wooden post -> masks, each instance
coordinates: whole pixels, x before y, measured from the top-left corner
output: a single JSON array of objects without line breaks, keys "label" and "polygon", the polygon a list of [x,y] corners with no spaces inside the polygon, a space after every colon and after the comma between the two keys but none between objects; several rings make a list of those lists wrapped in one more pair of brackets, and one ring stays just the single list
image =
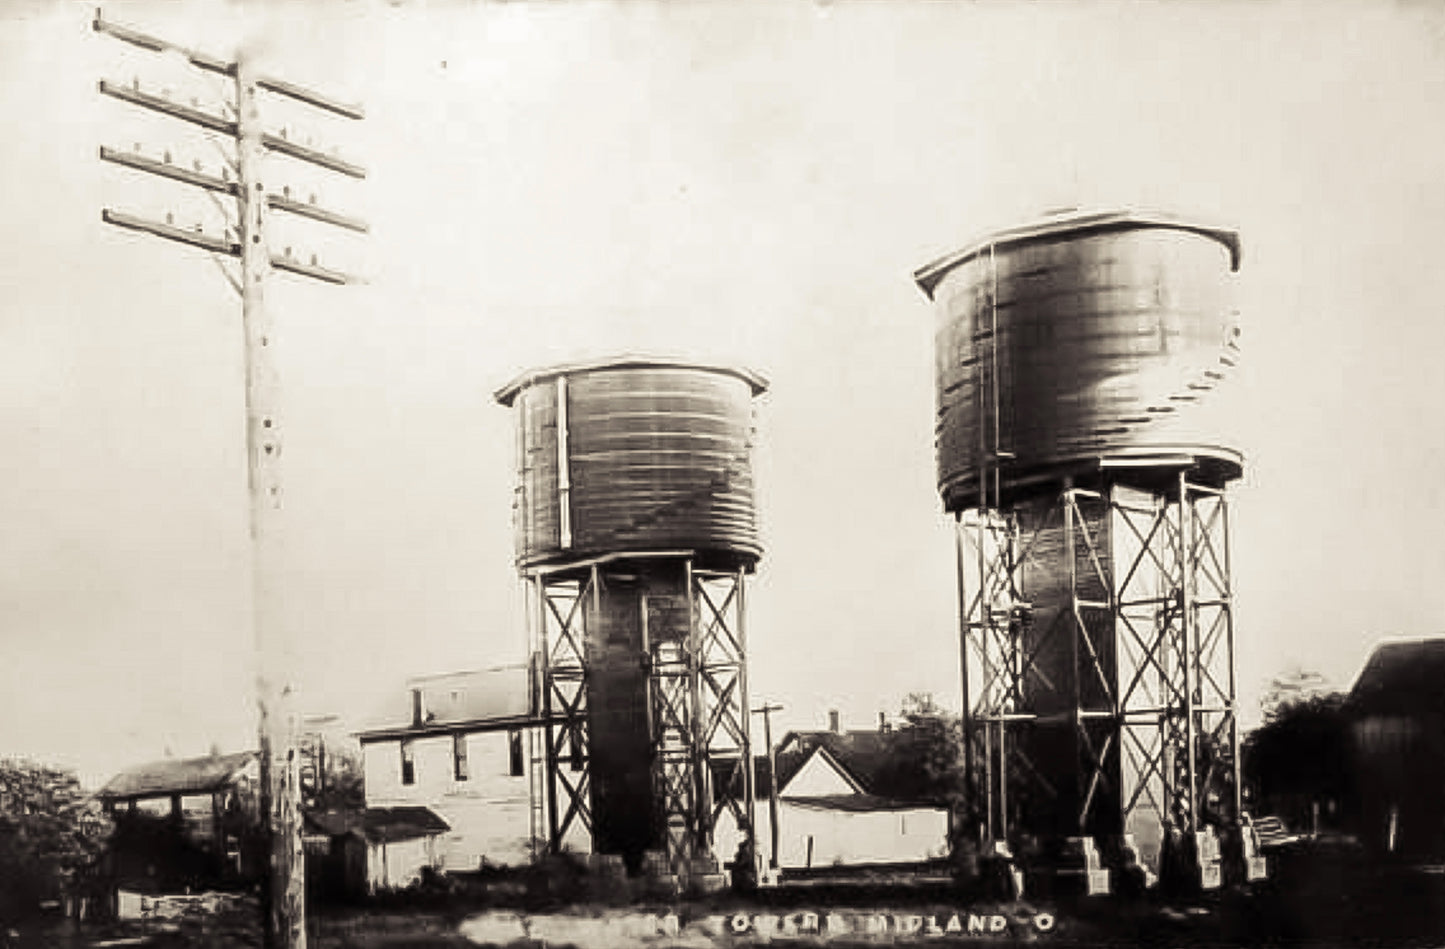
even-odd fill
[{"label": "wooden post", "polygon": [[212,844],[215,854],[216,868],[219,875],[224,877],[226,873],[226,853],[225,834],[222,817],[221,792],[211,792],[211,814]]},{"label": "wooden post", "polygon": [[[150,52],[178,54],[189,66],[234,79],[236,119],[173,102],[167,96],[142,93],[138,87],[101,81],[100,93],[235,139],[237,184],[229,180],[101,147],[101,159],[220,194],[234,193],[237,203],[239,241],[105,209],[101,218],[110,224],[208,250],[241,297],[245,349],[248,474],[253,565],[253,626],[257,656],[261,821],[268,839],[270,878],[262,893],[264,945],[278,949],[305,949],[304,868],[300,831],[297,732],[285,652],[278,636],[283,609],[274,547],[281,504],[279,465],[281,446],[275,372],[272,359],[273,325],[266,308],[264,289],[273,268],[336,285],[354,282],[347,274],[285,255],[272,258],[265,239],[268,207],[364,234],[368,229],[364,221],[290,198],[285,187],[269,194],[261,177],[262,160],[267,149],[359,180],[367,176],[364,167],[263,131],[259,113],[259,89],[357,121],[364,117],[363,109],[276,78],[259,76],[244,55],[233,62],[106,21],[98,9],[92,28]],[[221,258],[240,258],[239,281]]]},{"label": "wooden post", "polygon": [[279,638],[283,611],[275,551],[281,506],[280,475],[281,438],[278,408],[278,387],[273,356],[273,322],[266,307],[265,285],[272,269],[266,236],[267,197],[261,171],[264,154],[263,135],[257,100],[257,78],[244,55],[236,63],[238,206],[240,214],[242,319],[245,337],[248,468],[253,566],[253,620],[258,666],[260,801],[269,855],[269,878],[262,890],[263,944],[269,949],[305,949],[304,872],[299,826],[295,721],[284,654]]},{"label": "wooden post", "polygon": [[769,786],[770,846],[769,867],[774,870],[778,869],[779,832],[779,790],[777,774],[777,760],[771,734],[771,713],[782,710],[784,706],[765,703],[762,707],[753,711],[764,716],[764,735],[769,765]]}]

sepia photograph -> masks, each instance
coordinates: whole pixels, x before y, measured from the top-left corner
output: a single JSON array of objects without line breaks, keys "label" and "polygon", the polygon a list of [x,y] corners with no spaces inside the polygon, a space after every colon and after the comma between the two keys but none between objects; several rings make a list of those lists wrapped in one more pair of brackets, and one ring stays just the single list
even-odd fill
[{"label": "sepia photograph", "polygon": [[0,949],[402,949],[748,949],[759,946],[1445,946],[1445,88],[1445,5],[1419,0],[1075,0],[8,0],[0,5],[0,524]]}]

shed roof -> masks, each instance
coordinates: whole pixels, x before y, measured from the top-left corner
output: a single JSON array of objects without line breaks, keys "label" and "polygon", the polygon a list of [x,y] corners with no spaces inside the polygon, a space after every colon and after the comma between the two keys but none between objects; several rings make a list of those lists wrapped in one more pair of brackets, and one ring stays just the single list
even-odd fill
[{"label": "shed roof", "polygon": [[451,830],[448,822],[426,806],[396,806],[392,807],[377,807],[355,810],[307,812],[304,816],[304,824],[309,832],[330,836],[338,836],[355,833],[374,843],[390,843],[432,836]]},{"label": "shed roof", "polygon": [[198,794],[219,791],[229,786],[256,757],[256,752],[241,752],[227,755],[214,755],[185,759],[167,759],[131,768],[121,772],[108,781],[97,794],[103,799],[117,799],[159,797],[177,794]]}]

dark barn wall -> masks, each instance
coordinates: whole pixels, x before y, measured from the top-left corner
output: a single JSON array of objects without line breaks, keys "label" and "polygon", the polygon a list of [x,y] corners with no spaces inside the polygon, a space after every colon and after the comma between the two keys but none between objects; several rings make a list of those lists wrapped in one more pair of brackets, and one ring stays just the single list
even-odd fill
[{"label": "dark barn wall", "polygon": [[1350,734],[1354,752],[1354,829],[1365,845],[1376,851],[1389,849],[1390,812],[1395,814],[1394,852],[1407,856],[1445,856],[1445,716],[1424,713],[1416,715],[1364,715],[1353,721]]}]

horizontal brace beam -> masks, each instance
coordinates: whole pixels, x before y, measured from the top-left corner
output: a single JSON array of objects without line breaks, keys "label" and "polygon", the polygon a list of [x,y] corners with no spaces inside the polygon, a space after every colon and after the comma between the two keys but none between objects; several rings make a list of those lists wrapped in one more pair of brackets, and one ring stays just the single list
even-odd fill
[{"label": "horizontal brace beam", "polygon": [[[1169,715],[1184,717],[1187,710],[1183,704],[1170,706],[1141,708],[1127,708],[1121,714],[1126,724],[1130,724],[1130,719],[1136,716]],[[1232,714],[1237,709],[1226,706],[1207,706],[1196,705],[1193,710],[1195,714]]]},{"label": "horizontal brace beam", "polygon": [[1164,604],[1172,604],[1177,602],[1178,598],[1177,594],[1167,594],[1162,596],[1149,597],[1125,600],[1119,600],[1119,607],[1121,610],[1135,606],[1150,606]]},{"label": "horizontal brace beam", "polygon": [[216,253],[239,257],[241,248],[239,243],[192,230],[188,230],[168,224],[152,221],[109,209],[102,209],[102,220],[106,223],[127,229],[140,231],[170,240],[195,246]]},{"label": "horizontal brace beam", "polygon": [[361,233],[369,233],[369,224],[365,221],[328,210],[307,202],[299,202],[287,197],[270,194],[267,198],[269,207],[321,222],[337,226]]},{"label": "horizontal brace beam", "polygon": [[262,133],[262,143],[267,149],[341,173],[357,179],[364,179],[367,173],[363,167],[312,148],[300,145],[272,133]]},{"label": "horizontal brace beam", "polygon": [[1038,715],[1023,713],[996,713],[992,714],[975,712],[969,717],[975,722],[1005,723],[1012,722],[1031,722],[1039,719]]},{"label": "horizontal brace beam", "polygon": [[105,80],[100,80],[98,89],[101,93],[141,107],[156,111],[229,136],[235,136],[237,132],[236,123],[226,118],[174,102],[169,99]]},{"label": "horizontal brace beam", "polygon": [[237,183],[136,154],[100,146],[100,156],[102,160],[120,164],[141,171],[172,179],[209,190],[235,195],[240,188]]},{"label": "horizontal brace beam", "polygon": [[560,563],[539,565],[523,568],[523,575],[528,578],[543,577],[587,569],[593,566],[600,566],[615,562],[642,561],[653,559],[683,559],[695,556],[696,552],[692,550],[648,550],[644,551],[614,552],[593,557]]}]

